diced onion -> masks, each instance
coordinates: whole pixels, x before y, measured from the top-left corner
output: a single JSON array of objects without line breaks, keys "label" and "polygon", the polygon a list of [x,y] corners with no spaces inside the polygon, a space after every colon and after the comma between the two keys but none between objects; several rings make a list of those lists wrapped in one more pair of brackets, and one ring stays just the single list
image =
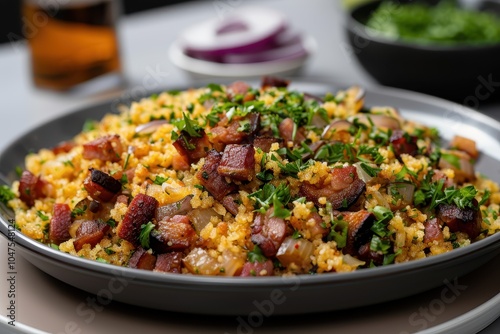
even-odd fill
[{"label": "diced onion", "polygon": [[350,266],[354,266],[356,267],[365,265],[366,262],[360,260],[348,254],[343,254],[343,263],[348,265]]},{"label": "diced onion", "polygon": [[184,264],[188,271],[193,274],[208,275],[219,275],[221,267],[217,260],[212,257],[208,254],[206,250],[199,248],[194,248],[184,259]]},{"label": "diced onion", "polygon": [[239,256],[228,250],[225,250],[221,256],[222,260],[221,265],[220,274],[224,276],[239,276],[241,272],[245,262],[245,256]]},{"label": "diced onion", "polygon": [[188,216],[193,225],[193,226],[198,234],[201,232],[210,221],[213,215],[214,216],[218,217],[219,216],[215,211],[214,209],[210,208],[196,208],[198,209],[194,209],[188,213]]},{"label": "diced onion", "polygon": [[[374,178],[368,174],[361,166],[361,164],[364,162],[357,162],[352,165],[356,167],[357,173],[359,178],[366,183],[368,183]],[[365,163],[371,167],[377,167],[375,166],[370,165],[372,164]]]},{"label": "diced onion", "polygon": [[164,191],[161,185],[155,184],[148,184],[146,187],[146,195],[154,197],[158,197],[159,195],[164,193]]},{"label": "diced onion", "polygon": [[412,184],[407,182],[397,182],[389,184],[388,189],[390,195],[391,195],[395,192],[399,193],[403,202],[407,204],[412,203],[413,201],[414,193],[415,189],[415,185]]},{"label": "diced onion", "polygon": [[157,221],[159,221],[167,217],[171,217],[177,215],[184,215],[190,211],[192,207],[190,203],[192,196],[190,195],[177,202],[166,205],[160,206],[157,208],[155,217]]},{"label": "diced onion", "polygon": [[311,257],[313,253],[313,246],[311,242],[305,239],[295,239],[291,237],[287,237],[283,242],[278,250],[276,257],[285,267],[289,267],[293,263],[301,268],[306,269],[310,266],[311,262]]}]

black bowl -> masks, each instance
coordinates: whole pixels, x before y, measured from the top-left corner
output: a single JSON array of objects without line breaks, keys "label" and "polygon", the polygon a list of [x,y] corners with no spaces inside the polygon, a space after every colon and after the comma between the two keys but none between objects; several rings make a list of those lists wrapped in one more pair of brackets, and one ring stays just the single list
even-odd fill
[{"label": "black bowl", "polygon": [[[488,45],[433,45],[390,39],[374,33],[364,25],[371,14],[379,5],[382,1],[375,1],[353,8],[347,15],[345,27],[348,41],[352,50],[351,54],[355,57],[368,74],[379,83],[383,85],[421,92],[441,97],[476,108],[482,103],[497,100],[500,96],[500,44]],[[489,1],[483,1],[481,10],[500,11],[500,4]]]}]

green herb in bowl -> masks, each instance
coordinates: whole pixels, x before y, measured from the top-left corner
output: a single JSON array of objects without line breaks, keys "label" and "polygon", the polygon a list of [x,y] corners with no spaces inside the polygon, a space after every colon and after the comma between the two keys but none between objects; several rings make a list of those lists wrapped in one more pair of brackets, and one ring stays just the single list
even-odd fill
[{"label": "green herb in bowl", "polygon": [[391,1],[383,1],[372,14],[366,23],[368,27],[390,38],[429,44],[448,44],[452,45],[461,44],[494,44],[500,42],[500,18],[491,13],[463,8],[457,5],[456,1],[443,1],[434,6],[416,2],[402,5]]}]

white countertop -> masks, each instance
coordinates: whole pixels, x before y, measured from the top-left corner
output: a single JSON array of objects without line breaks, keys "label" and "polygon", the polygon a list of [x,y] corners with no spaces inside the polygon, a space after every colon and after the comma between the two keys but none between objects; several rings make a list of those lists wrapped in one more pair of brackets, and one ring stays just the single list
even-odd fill
[{"label": "white countertop", "polygon": [[[178,87],[189,86],[191,78],[173,65],[168,58],[168,48],[182,29],[198,21],[218,14],[214,4],[221,1],[231,6],[243,6],[247,1],[219,0],[196,2],[171,6],[135,14],[123,18],[118,26],[125,74],[127,81],[126,90],[121,89],[89,95],[80,93],[64,94],[36,89],[31,83],[29,67],[29,56],[27,46],[24,42],[0,46],[0,97],[2,104],[0,111],[0,151],[21,134],[64,113],[101,101],[141,91],[146,84],[148,89],[156,90],[165,87]],[[352,56],[343,37],[342,26],[343,16],[338,2],[329,0],[308,0],[306,5],[303,0],[271,0],[265,1],[255,0],[252,4],[259,3],[283,11],[290,19],[297,30],[306,31],[316,39],[318,46],[317,52],[307,63],[301,75],[313,78],[322,78],[348,84],[359,84],[368,88],[375,83],[363,73]],[[487,115],[500,120],[500,103],[481,106],[481,111]],[[500,319],[487,328],[484,333],[500,333]],[[0,295],[6,291],[5,280],[0,276]],[[273,324],[274,330],[286,329],[281,321]],[[38,273],[33,276],[34,281],[48,279],[44,275]],[[48,301],[49,306],[57,313],[57,306]],[[0,305],[0,316],[5,313],[4,307]],[[64,287],[64,291],[71,292],[72,288]],[[203,332],[203,328],[198,328],[198,332]],[[2,253],[5,246],[2,240]],[[166,321],[174,317],[168,316]]]}]

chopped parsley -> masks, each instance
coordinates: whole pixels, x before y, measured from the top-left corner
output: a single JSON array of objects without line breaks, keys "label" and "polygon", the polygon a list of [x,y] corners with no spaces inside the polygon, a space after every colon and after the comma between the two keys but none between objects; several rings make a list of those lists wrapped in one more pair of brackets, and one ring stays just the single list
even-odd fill
[{"label": "chopped parsley", "polygon": [[13,191],[6,185],[1,185],[0,188],[0,202],[7,204],[7,202],[15,198],[15,195]]},{"label": "chopped parsley", "polygon": [[42,221],[48,221],[49,219],[50,218],[46,215],[45,214],[43,211],[38,210],[36,214]]},{"label": "chopped parsley", "polygon": [[71,215],[71,217],[75,218],[75,217],[83,215],[86,211],[87,209],[87,205],[83,205],[83,207],[76,207],[72,210]]},{"label": "chopped parsley", "polygon": [[255,245],[252,251],[249,251],[247,254],[247,258],[250,263],[260,262],[261,263],[265,262],[267,259],[262,252],[262,251],[258,245]]},{"label": "chopped parsley", "polygon": [[347,245],[348,227],[348,222],[344,220],[342,215],[339,215],[332,220],[331,224],[330,231],[327,237],[327,240],[334,240],[337,244],[337,248],[343,248]]},{"label": "chopped parsley", "polygon": [[86,120],[84,123],[82,130],[82,132],[89,132],[97,129],[97,122],[94,120]]},{"label": "chopped parsley", "polygon": [[141,226],[141,230],[139,238],[140,243],[143,248],[148,249],[150,246],[150,235],[151,231],[155,228],[155,225],[151,222],[146,223],[148,224],[142,224]]},{"label": "chopped parsley", "polygon": [[[183,113],[183,119],[171,122],[180,130],[180,131],[185,133],[192,137],[202,137],[201,133],[200,132],[202,131],[201,127],[192,120],[185,114],[187,113]],[[173,136],[172,138],[173,140],[178,139]]]},{"label": "chopped parsley", "polygon": [[375,167],[373,167],[365,163],[361,163],[360,166],[370,177],[376,177],[381,170],[381,168]]},{"label": "chopped parsley", "polygon": [[152,180],[154,184],[159,185],[161,185],[169,179],[169,177],[164,177],[157,175],[154,180]]},{"label": "chopped parsley", "polygon": [[273,216],[281,218],[286,218],[290,216],[290,211],[285,208],[286,206],[291,200],[290,190],[288,186],[282,183],[277,187],[267,182],[263,187],[255,192],[250,194],[248,197],[255,200],[256,210],[261,213],[265,213],[272,206],[274,207]]},{"label": "chopped parsley", "polygon": [[444,189],[444,178],[436,182],[432,182],[432,174],[427,174],[426,178],[424,179],[419,188],[415,191],[414,198],[414,206],[428,206],[431,210],[442,204],[454,205],[461,209],[469,208],[476,209],[478,208],[478,203],[484,204],[490,196],[489,192],[485,191],[481,200],[477,203],[475,202],[475,198],[479,191],[472,185],[470,185],[457,189],[453,186]]}]

